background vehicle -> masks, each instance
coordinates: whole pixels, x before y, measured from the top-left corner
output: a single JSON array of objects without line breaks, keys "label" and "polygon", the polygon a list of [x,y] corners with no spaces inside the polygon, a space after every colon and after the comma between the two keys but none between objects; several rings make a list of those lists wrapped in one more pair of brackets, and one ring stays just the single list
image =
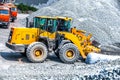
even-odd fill
[{"label": "background vehicle", "polygon": [[0,0],[0,26],[5,26],[3,27],[8,28],[11,20],[12,22],[16,21],[14,20],[17,19],[17,10],[16,6],[12,3],[7,3],[7,0]]},{"label": "background vehicle", "polygon": [[18,15],[17,8],[13,3],[5,3],[4,5],[8,7],[10,10],[11,22],[14,22],[17,18],[17,13]]},{"label": "background vehicle", "polygon": [[6,7],[2,5],[0,5],[0,26],[5,26],[3,27],[8,28],[10,23],[10,13],[9,8]]},{"label": "background vehicle", "polygon": [[90,41],[90,39],[92,35],[90,34],[86,36],[86,32],[82,30],[78,30],[75,28],[71,28],[71,24],[72,18],[64,17],[55,17],[43,16],[39,16],[34,18],[34,28],[11,28],[11,30],[8,41],[6,44],[6,46],[13,50],[17,52],[19,52],[23,54],[26,54],[28,59],[32,62],[43,62],[47,57],[50,52],[54,51],[57,57],[60,58],[61,61],[65,63],[73,63],[78,60],[79,57],[81,56],[85,59],[88,53],[93,52],[99,52],[100,50],[99,48],[92,45],[92,41]]}]

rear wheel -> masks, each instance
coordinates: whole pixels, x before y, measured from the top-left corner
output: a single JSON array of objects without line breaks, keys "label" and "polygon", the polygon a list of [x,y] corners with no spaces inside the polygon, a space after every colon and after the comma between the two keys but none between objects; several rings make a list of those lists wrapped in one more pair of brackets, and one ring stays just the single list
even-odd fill
[{"label": "rear wheel", "polygon": [[46,59],[48,55],[48,51],[46,45],[44,43],[40,42],[36,42],[32,43],[32,44],[28,46],[27,50],[26,55],[29,61],[39,63],[37,62],[42,62],[46,60],[44,59]]},{"label": "rear wheel", "polygon": [[70,43],[66,44],[60,49],[59,54],[60,60],[65,63],[71,64],[77,61],[79,57],[80,57],[79,52],[77,48],[74,44]]}]

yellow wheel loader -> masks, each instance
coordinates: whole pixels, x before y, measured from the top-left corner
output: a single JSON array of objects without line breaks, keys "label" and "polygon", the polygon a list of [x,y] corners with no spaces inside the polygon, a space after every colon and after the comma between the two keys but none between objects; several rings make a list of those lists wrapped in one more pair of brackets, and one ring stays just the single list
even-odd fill
[{"label": "yellow wheel loader", "polygon": [[90,40],[92,35],[90,34],[86,36],[86,32],[82,30],[78,30],[74,27],[75,28],[71,28],[71,24],[72,18],[64,17],[58,17],[40,16],[36,16],[38,17],[34,17],[33,22],[34,25],[32,27],[22,28],[24,27],[19,28],[17,27],[11,28],[11,30],[9,35],[8,42],[6,42],[6,46],[13,50],[17,52],[19,52],[26,55],[29,61],[34,62],[44,62],[47,57],[49,52],[49,54],[53,51],[60,60],[65,63],[73,63],[78,60],[78,59],[81,55],[83,59],[85,59],[87,55],[91,52],[99,52],[100,50],[98,47],[94,46],[91,40]]}]

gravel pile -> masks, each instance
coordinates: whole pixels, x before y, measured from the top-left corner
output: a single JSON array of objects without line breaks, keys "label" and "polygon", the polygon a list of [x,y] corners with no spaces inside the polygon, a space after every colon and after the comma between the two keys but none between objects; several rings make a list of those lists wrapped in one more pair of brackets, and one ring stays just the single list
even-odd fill
[{"label": "gravel pile", "polygon": [[[74,21],[72,26],[77,26],[78,29],[82,29],[87,31],[89,33],[93,33],[94,39],[103,44],[120,43],[120,26],[119,28],[120,22],[120,9],[119,0],[59,0],[47,7],[40,8],[37,12],[35,12],[29,16],[30,22],[34,16],[48,15],[51,16],[65,16],[72,17]],[[22,20],[19,22],[25,26],[25,23],[23,23],[25,19],[23,20]]]},{"label": "gravel pile", "polygon": [[[47,0],[46,3],[39,3],[40,1],[39,0],[37,4],[39,5],[34,4],[33,2],[31,6],[36,7],[37,9],[51,5],[53,3],[59,0]],[[45,1],[45,0],[44,0]],[[39,4],[38,4],[39,3]]]},{"label": "gravel pile", "polygon": [[[120,25],[119,21],[120,21],[119,1],[117,0],[60,0],[47,7],[40,8],[38,11],[32,14],[28,17],[31,21],[34,16],[48,15],[51,16],[65,16],[72,17],[74,21],[72,26],[77,26],[78,29],[82,29],[87,31],[88,32],[93,33],[93,35],[95,39],[96,40],[102,44],[102,49],[104,50],[111,51],[109,52],[107,53],[113,53],[112,51],[119,51],[120,33],[120,29],[119,25]],[[64,64],[54,57],[50,58],[50,60],[48,59],[43,63],[34,63],[24,62],[24,58],[25,60],[27,59],[19,56],[20,55],[14,56],[16,55],[8,54],[11,52],[3,52],[5,51],[1,52],[1,57],[4,58],[4,62],[0,62],[0,65],[3,65],[5,65],[0,67],[0,72],[3,74],[0,74],[0,79],[7,80],[33,80],[54,80],[67,80],[71,79],[76,80],[111,80],[119,80],[120,78],[120,59],[112,61],[100,62],[93,64],[89,65],[83,62],[79,61],[74,64]],[[19,21],[19,23],[23,24],[24,27],[25,25],[25,19]],[[17,62],[18,58],[23,59],[23,60],[22,64]],[[7,66],[8,67],[3,68],[5,66]],[[108,45],[109,46],[104,46],[104,45]],[[116,43],[113,45],[111,44]],[[119,52],[116,53],[119,54]],[[16,62],[18,63],[13,63]]]}]

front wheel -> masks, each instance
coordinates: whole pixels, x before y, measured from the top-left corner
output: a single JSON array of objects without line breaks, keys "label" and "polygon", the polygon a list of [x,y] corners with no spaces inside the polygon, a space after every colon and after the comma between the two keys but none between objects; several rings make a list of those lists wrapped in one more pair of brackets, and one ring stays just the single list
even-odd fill
[{"label": "front wheel", "polygon": [[77,61],[79,57],[80,57],[79,52],[77,48],[74,44],[70,43],[66,44],[60,49],[59,54],[60,60],[65,63],[71,64]]},{"label": "front wheel", "polygon": [[48,55],[48,51],[46,45],[44,43],[40,42],[35,42],[31,44],[30,44],[27,49],[26,55],[29,61],[34,62],[36,63],[45,61],[45,59],[46,59]]}]

